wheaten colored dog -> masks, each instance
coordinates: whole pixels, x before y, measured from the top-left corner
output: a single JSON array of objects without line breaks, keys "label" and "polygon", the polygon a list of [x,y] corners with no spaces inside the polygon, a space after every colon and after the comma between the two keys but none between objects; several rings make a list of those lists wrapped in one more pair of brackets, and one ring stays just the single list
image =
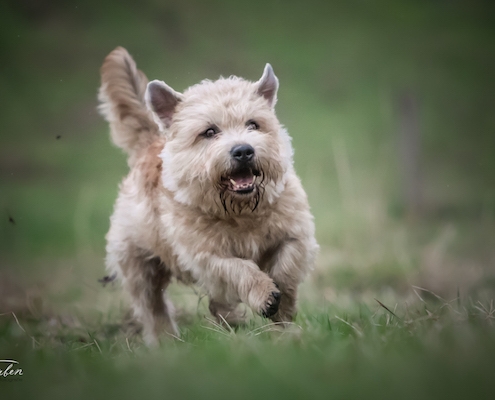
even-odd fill
[{"label": "wheaten colored dog", "polygon": [[166,297],[165,290],[172,277],[187,283],[196,283],[206,290],[210,299],[210,311],[220,320],[237,322],[236,306],[242,301],[256,312],[279,322],[289,321],[294,317],[298,285],[313,266],[318,247],[314,237],[314,225],[305,193],[294,171],[290,138],[273,113],[279,81],[268,63],[260,80],[254,83],[236,77],[202,82],[180,94],[161,81],[148,82],[125,49],[117,48],[107,56],[101,69],[100,110],[110,124],[112,141],[128,153],[130,173],[122,182],[107,236],[107,266],[111,273],[117,273],[131,297],[135,314],[143,325],[145,342],[155,345],[162,330],[174,335],[179,334],[174,318],[173,306]]}]

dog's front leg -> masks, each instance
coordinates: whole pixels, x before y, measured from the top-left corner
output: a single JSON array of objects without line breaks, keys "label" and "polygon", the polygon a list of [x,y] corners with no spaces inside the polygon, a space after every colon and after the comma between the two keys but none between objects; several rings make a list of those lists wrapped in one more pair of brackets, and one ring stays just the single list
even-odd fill
[{"label": "dog's front leg", "polygon": [[262,272],[259,268],[253,261],[237,258],[224,258],[214,255],[205,256],[203,254],[198,261],[196,257],[195,264],[199,267],[195,272],[199,283],[203,285],[207,290],[212,298],[222,297],[234,304],[239,300],[245,303],[257,313],[271,318],[277,311],[280,300],[280,292],[273,280],[266,273]]},{"label": "dog's front leg", "polygon": [[296,311],[297,292],[299,283],[301,282],[306,274],[308,267],[312,265],[316,251],[311,252],[312,249],[317,247],[298,239],[290,239],[281,244],[274,255],[269,273],[280,289],[281,294],[281,298],[278,312],[271,317],[272,320],[278,322],[288,322],[292,321]]}]

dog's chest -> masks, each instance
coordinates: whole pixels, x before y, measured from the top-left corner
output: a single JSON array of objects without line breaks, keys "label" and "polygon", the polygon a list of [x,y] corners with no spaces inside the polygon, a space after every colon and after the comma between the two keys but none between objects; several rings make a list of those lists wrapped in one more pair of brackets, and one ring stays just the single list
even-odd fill
[{"label": "dog's chest", "polygon": [[225,237],[226,243],[229,251],[233,257],[245,259],[255,259],[258,257],[259,253],[263,251],[264,245],[262,238],[260,235],[249,232],[240,232],[236,235],[229,235]]},{"label": "dog's chest", "polygon": [[259,259],[266,249],[273,246],[277,236],[274,232],[269,220],[247,221],[242,221],[240,224],[235,221],[214,221],[198,220],[192,225],[188,225],[188,229],[184,229],[182,232],[187,241],[200,252],[205,251],[223,257],[231,257],[254,260]]},{"label": "dog's chest", "polygon": [[215,248],[211,248],[214,252],[219,251],[224,255],[228,257],[234,257],[249,260],[256,260],[265,249],[269,240],[269,230],[266,225],[262,223],[258,224],[238,224],[220,223],[213,226],[214,230],[209,233],[214,236]]}]

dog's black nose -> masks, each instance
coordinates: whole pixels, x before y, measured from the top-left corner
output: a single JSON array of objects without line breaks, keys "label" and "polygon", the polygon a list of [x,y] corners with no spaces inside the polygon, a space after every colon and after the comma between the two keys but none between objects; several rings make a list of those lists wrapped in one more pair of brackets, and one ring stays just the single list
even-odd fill
[{"label": "dog's black nose", "polygon": [[241,144],[234,146],[231,150],[231,154],[233,158],[240,162],[247,162],[251,161],[254,156],[255,151],[253,147],[248,144]]}]

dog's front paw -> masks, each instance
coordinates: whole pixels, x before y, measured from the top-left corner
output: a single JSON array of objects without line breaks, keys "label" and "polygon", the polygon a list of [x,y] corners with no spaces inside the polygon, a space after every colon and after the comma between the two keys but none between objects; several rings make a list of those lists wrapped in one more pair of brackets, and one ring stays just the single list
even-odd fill
[{"label": "dog's front paw", "polygon": [[267,275],[261,272],[261,275],[256,279],[251,288],[248,298],[249,298],[248,303],[253,310],[265,317],[270,317],[277,313],[280,302],[281,294],[276,283]]},{"label": "dog's front paw", "polygon": [[261,313],[264,317],[269,318],[276,314],[278,310],[280,302],[281,295],[279,291],[275,292],[272,292],[269,297]]}]

